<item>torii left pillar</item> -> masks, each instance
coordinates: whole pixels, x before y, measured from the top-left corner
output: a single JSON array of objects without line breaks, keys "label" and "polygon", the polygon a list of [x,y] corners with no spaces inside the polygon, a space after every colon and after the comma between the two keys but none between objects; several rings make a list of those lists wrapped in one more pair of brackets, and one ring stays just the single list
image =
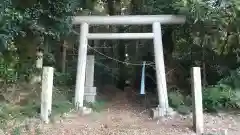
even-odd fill
[{"label": "torii left pillar", "polygon": [[83,23],[81,24],[80,35],[80,44],[78,52],[77,72],[76,80],[75,97],[75,103],[76,109],[79,109],[83,107],[84,95],[85,77],[86,69],[87,51],[88,41],[87,36],[89,32],[89,25],[87,23]]}]

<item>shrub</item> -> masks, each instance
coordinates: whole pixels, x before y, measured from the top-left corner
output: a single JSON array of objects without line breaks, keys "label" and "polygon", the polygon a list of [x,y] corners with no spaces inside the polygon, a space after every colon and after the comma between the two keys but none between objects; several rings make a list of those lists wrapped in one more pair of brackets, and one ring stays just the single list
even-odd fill
[{"label": "shrub", "polygon": [[191,98],[190,96],[186,96],[186,97],[178,91],[173,91],[175,92],[171,91],[173,92],[169,92],[169,102],[170,106],[171,106],[177,110],[175,111],[177,111],[182,114],[186,114],[190,113],[191,109],[190,108],[192,104],[191,103]]},{"label": "shrub", "polygon": [[220,80],[217,84],[213,86],[209,86],[204,89],[203,94],[203,105],[206,111],[217,111],[218,109],[222,109],[239,108],[240,106],[240,68],[239,68],[234,71],[232,71],[230,75]]},{"label": "shrub", "polygon": [[180,106],[180,105],[184,105],[184,96],[178,91],[174,92],[169,92],[168,96],[169,94],[169,103],[172,107],[176,108]]},{"label": "shrub", "polygon": [[231,101],[231,100],[234,95],[234,94],[233,90],[229,87],[226,86],[224,87],[220,85],[216,85],[214,86],[210,86],[205,89],[204,88],[203,95],[203,102],[204,110],[207,111],[217,111],[218,109],[222,109],[228,107],[228,105],[232,104]]},{"label": "shrub", "polygon": [[76,82],[74,81],[73,80],[72,75],[68,73],[54,72],[54,85],[59,86],[63,86],[70,85],[74,83]]},{"label": "shrub", "polygon": [[[203,105],[204,111],[211,112],[217,112],[218,110],[229,109],[233,109],[240,108],[240,69],[236,69],[235,71],[232,71],[230,75],[221,79],[216,85],[208,86],[207,87],[203,89]],[[189,108],[190,108],[192,104],[192,99],[190,95],[186,97],[183,95],[178,91],[173,91],[175,92],[169,92],[169,104],[173,107],[179,112],[181,113],[185,113],[189,112]]]}]

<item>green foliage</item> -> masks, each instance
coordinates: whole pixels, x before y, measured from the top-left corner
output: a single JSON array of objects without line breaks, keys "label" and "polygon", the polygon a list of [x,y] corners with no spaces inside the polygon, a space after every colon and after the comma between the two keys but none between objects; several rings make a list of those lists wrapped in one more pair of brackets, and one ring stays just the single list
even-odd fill
[{"label": "green foliage", "polygon": [[[56,64],[55,57],[52,53],[48,53],[55,48],[56,42],[60,40],[60,37],[63,38],[69,35],[72,31],[72,17],[79,10],[81,1],[77,0],[45,0],[35,1],[28,3],[28,6],[22,6],[21,0],[16,0],[13,4],[12,0],[4,0],[0,2],[0,69],[0,76],[1,80],[8,80],[8,82],[12,82],[18,79],[22,78],[29,79],[34,71],[33,66],[28,64],[33,64],[32,61],[21,61],[23,56],[25,59],[28,55],[20,49],[24,46],[19,46],[19,39],[25,40],[29,40],[29,36],[36,43],[42,48],[44,48],[44,65],[51,66]],[[12,52],[11,48],[16,49]]]},{"label": "green foliage", "polygon": [[147,13],[152,14],[173,14],[177,13],[177,11],[174,5],[174,0],[148,0],[147,2],[146,0],[145,7],[147,11]]},{"label": "green foliage", "polygon": [[97,101],[93,103],[89,103],[85,102],[84,104],[88,107],[93,109],[94,111],[99,112],[103,110],[105,105],[106,105],[105,101]]},{"label": "green foliage", "polygon": [[168,97],[170,106],[176,109],[176,111],[177,111],[181,114],[189,114],[191,110],[192,100],[190,99],[189,101],[189,98],[192,98],[188,96],[185,96],[178,91],[171,91],[170,93],[169,91]]},{"label": "green foliage", "polygon": [[184,104],[184,97],[180,92],[176,91],[177,92],[169,92],[168,96],[169,94],[169,101],[170,105],[176,108],[179,106]]},{"label": "green foliage", "polygon": [[219,86],[215,86],[213,87],[209,87],[204,90],[203,95],[203,104],[205,108],[205,110],[210,111],[216,111],[220,109],[228,107],[228,103],[229,104],[234,93],[233,94],[231,88],[228,88],[224,87],[226,88]]},{"label": "green foliage", "polygon": [[[238,69],[230,73],[232,74],[222,79],[215,85],[211,86],[207,86],[203,91],[203,103],[204,111],[211,112],[217,112],[218,110],[229,109],[235,109],[240,107],[240,73],[240,69]],[[177,91],[173,91],[175,92],[169,92],[169,102],[172,107],[176,108],[177,111],[184,114],[190,111],[189,107],[191,107],[192,98],[189,96],[186,97],[179,92]]]},{"label": "green foliage", "polygon": [[59,86],[68,86],[75,83],[75,81],[73,79],[71,74],[69,73],[54,72],[54,85]]},{"label": "green foliage", "polygon": [[68,112],[72,109],[73,109],[74,106],[73,105],[70,101],[66,100],[62,101],[58,100],[58,101],[53,103],[53,108],[52,106],[53,113],[52,111],[52,116],[59,114],[67,113]]},{"label": "green foliage", "polygon": [[21,127],[15,127],[12,132],[11,135],[21,135]]},{"label": "green foliage", "polygon": [[15,57],[11,55],[11,52],[6,52],[5,55],[1,55],[0,53],[0,79],[2,83],[2,80],[4,84],[9,83],[13,83],[17,81],[18,77],[17,70],[16,72],[16,67],[18,63],[18,60],[14,58]]},{"label": "green foliage", "polygon": [[41,107],[40,106],[40,104],[30,103],[22,107],[23,106],[19,106],[15,105],[15,106],[3,103],[1,103],[0,107],[1,107],[0,111],[0,115],[2,122],[6,121],[11,120],[20,119],[27,116],[28,117],[32,117],[37,116],[37,108]]},{"label": "green foliage", "polygon": [[53,54],[48,52],[45,52],[43,58],[43,64],[44,62],[43,66],[48,66],[55,67],[56,61]]},{"label": "green foliage", "polygon": [[30,8],[25,10],[31,17],[31,19],[35,19],[31,22],[30,28],[34,31],[32,32],[37,33],[47,38],[60,39],[61,36],[65,36],[70,33],[72,28],[71,21],[71,16],[73,16],[79,5],[78,1],[76,0],[41,0]]},{"label": "green foliage", "polygon": [[24,36],[25,34],[26,33],[22,30],[21,25],[23,24],[24,20],[24,18],[22,14],[14,8],[11,0],[2,0],[0,4],[0,52],[1,52],[7,48],[8,48],[8,44],[12,42],[14,39],[14,37],[19,35]]},{"label": "green foliage", "polygon": [[217,85],[207,87],[204,91],[203,94],[203,102],[205,109],[213,111],[217,111],[218,109],[229,108],[239,108],[240,106],[240,89],[239,85],[240,81],[240,73],[238,68],[237,70],[233,71],[232,71],[230,76],[225,77],[219,81]]},{"label": "green foliage", "polygon": [[[22,6],[21,0],[17,0],[12,3],[12,0],[4,0],[0,2],[0,53],[6,50],[13,45],[17,45],[18,39],[23,38],[24,41],[28,39],[24,37],[29,37],[32,39],[37,39],[36,43],[41,46],[41,48],[50,48],[50,50],[55,47],[54,45],[56,40],[60,40],[60,37],[65,37],[69,35],[72,31],[72,16],[79,10],[81,1],[77,0],[45,0],[35,1],[28,3],[28,6]],[[44,55],[44,59],[45,64],[50,65],[55,65],[54,56],[49,55],[49,52]],[[14,46],[18,51],[14,53],[21,53],[21,55],[26,55],[19,49],[23,46]],[[18,63],[21,68],[25,63]],[[47,49],[44,53],[50,51]]]},{"label": "green foliage", "polygon": [[[2,53],[0,53],[0,82],[6,84],[11,84],[15,83],[20,80],[23,81],[29,81],[34,73],[39,73],[38,69],[36,69],[35,65],[32,65],[33,62],[31,61],[20,61],[19,56],[16,52],[16,49],[13,44],[12,46],[9,45],[8,49],[6,50]],[[11,46],[13,48],[10,48]]]},{"label": "green foliage", "polygon": [[[29,102],[28,103],[23,105],[23,106],[8,104],[4,103],[0,103],[0,123],[1,123],[0,127],[2,128],[6,127],[7,123],[10,121],[21,121],[26,119],[27,118],[31,118],[38,117],[40,112],[40,106],[41,108],[40,101],[41,100],[38,100],[34,101],[33,99],[29,98]],[[67,101],[66,95],[65,93],[61,93],[58,89],[54,89],[53,95],[52,112],[51,117],[55,116],[60,114],[61,115],[68,112],[73,108],[73,104],[68,100]]]}]

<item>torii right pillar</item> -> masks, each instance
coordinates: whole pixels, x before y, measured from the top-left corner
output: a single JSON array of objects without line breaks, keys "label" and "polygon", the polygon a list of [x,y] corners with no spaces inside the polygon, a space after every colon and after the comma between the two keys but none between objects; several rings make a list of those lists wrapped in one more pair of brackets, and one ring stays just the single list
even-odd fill
[{"label": "torii right pillar", "polygon": [[157,108],[152,110],[153,112],[152,117],[154,118],[158,118],[166,115],[170,115],[170,114],[172,111],[171,107],[170,109],[169,107],[167,89],[166,78],[165,69],[164,58],[163,49],[162,38],[161,23],[159,22],[154,22],[152,26],[153,30],[154,38],[153,37],[154,44],[155,62],[156,70],[157,84],[158,96],[159,100],[159,104]]}]

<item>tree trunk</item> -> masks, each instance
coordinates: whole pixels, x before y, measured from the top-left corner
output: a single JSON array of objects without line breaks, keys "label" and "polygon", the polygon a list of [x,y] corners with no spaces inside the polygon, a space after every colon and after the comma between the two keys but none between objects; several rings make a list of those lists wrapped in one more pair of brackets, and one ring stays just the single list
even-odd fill
[{"label": "tree trunk", "polygon": [[[126,78],[127,74],[126,76],[126,68],[124,63],[119,63],[119,81],[117,87],[120,89],[124,90]],[[124,40],[120,40],[118,44],[118,50],[119,60],[123,62],[125,61],[125,47]],[[118,33],[123,33],[124,31],[124,27],[122,26],[120,26],[119,30],[118,28]]]},{"label": "tree trunk", "polygon": [[65,73],[66,69],[66,62],[67,48],[67,42],[64,40],[63,44],[61,48],[62,48],[61,53],[61,69],[62,73]]},{"label": "tree trunk", "polygon": [[[112,41],[113,40],[109,41],[109,43],[113,49],[117,49],[116,50],[112,50],[113,52],[117,52],[115,53],[114,53],[113,57],[117,57],[119,60],[124,61],[125,59],[125,49],[124,45],[121,45],[123,41],[121,40],[120,42]],[[121,89],[124,89],[125,80],[124,73],[125,75],[124,70],[124,64],[120,63],[116,63],[115,67],[118,67],[119,69],[119,74],[118,78],[119,77],[117,81],[117,87]],[[108,12],[110,16],[117,15],[117,12],[115,6],[116,8],[116,4],[120,4],[120,2],[115,0],[108,0]],[[117,29],[117,27],[115,26],[111,26],[108,28],[112,31],[110,32],[116,33],[114,32],[119,32],[122,30]],[[124,57],[120,57],[121,53],[123,53]],[[122,46],[123,48],[119,47]],[[113,64],[112,64],[113,66],[115,65]],[[124,47],[124,51],[123,49]],[[115,62],[114,60],[113,62]],[[119,3],[116,3],[117,2]]]}]

